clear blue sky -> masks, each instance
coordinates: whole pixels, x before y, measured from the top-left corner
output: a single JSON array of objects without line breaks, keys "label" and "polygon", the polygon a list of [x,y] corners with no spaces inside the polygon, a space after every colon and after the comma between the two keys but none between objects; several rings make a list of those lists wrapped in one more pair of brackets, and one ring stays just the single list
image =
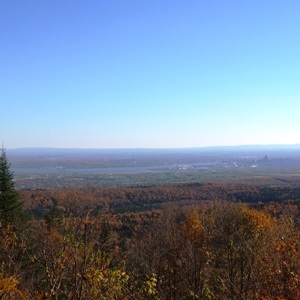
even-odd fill
[{"label": "clear blue sky", "polygon": [[189,1],[149,0],[138,1],[90,0],[1,0],[0,8],[0,138],[7,148],[24,147],[72,147],[87,148],[162,147],[195,147],[221,145],[300,143],[300,0],[193,0]]}]

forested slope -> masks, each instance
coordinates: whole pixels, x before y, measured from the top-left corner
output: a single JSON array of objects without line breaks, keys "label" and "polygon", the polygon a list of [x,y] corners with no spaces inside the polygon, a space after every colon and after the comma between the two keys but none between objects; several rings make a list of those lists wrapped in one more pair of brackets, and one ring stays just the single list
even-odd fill
[{"label": "forested slope", "polygon": [[20,191],[23,200],[26,208],[30,210],[34,217],[43,216],[53,205],[60,206],[76,206],[76,204],[91,206],[95,211],[100,210],[104,207],[115,213],[149,211],[156,209],[161,209],[169,205],[176,206],[180,206],[201,205],[204,201],[225,200],[236,202],[243,202],[251,204],[287,201],[297,201],[300,197],[300,185],[286,186],[259,186],[210,183],[191,183],[189,184],[176,184],[140,187],[126,187],[78,189],[34,190]]}]

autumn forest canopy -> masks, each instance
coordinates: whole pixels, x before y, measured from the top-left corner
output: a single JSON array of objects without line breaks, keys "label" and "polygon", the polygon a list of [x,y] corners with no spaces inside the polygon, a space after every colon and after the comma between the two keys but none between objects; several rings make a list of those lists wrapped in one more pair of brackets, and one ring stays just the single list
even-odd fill
[{"label": "autumn forest canopy", "polygon": [[[21,179],[15,177],[5,149],[1,149],[0,162],[0,299],[160,299],[164,300],[197,299],[240,300],[244,299],[271,300],[295,300],[300,298],[300,185],[295,165],[291,162],[288,174],[282,174],[283,160],[262,156],[255,160],[264,172],[269,168],[273,168],[273,177],[256,173],[249,178],[249,169],[254,165],[248,159],[238,161],[223,160],[223,164],[208,165],[215,170],[213,180],[194,181],[189,172],[200,172],[207,175],[211,169],[183,170],[173,170],[163,173],[164,178],[179,172],[176,176],[190,180],[133,185],[105,186],[50,188],[16,188]],[[238,179],[224,180],[225,170],[237,170],[235,164],[243,165],[240,170],[246,177]],[[135,173],[136,178],[144,175]],[[118,163],[125,163],[123,158]],[[284,163],[291,160],[285,158]],[[138,163],[143,164],[142,158]]]}]

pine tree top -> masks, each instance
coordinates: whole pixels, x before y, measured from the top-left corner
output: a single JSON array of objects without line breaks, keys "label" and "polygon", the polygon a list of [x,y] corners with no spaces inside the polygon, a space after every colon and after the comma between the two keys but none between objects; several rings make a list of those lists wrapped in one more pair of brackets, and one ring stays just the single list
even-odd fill
[{"label": "pine tree top", "polygon": [[10,190],[14,190],[15,188],[15,186],[13,180],[14,176],[12,171],[10,171],[10,164],[7,159],[6,150],[2,147],[1,151],[0,162],[0,193],[2,193],[6,192]]},{"label": "pine tree top", "polygon": [[5,149],[2,147],[1,151],[0,160],[0,222],[2,225],[11,224],[17,225],[15,224],[22,222],[23,217],[24,215],[22,202],[19,199],[19,195],[15,188],[15,185],[13,179],[13,173],[10,169],[10,164],[8,161]]}]

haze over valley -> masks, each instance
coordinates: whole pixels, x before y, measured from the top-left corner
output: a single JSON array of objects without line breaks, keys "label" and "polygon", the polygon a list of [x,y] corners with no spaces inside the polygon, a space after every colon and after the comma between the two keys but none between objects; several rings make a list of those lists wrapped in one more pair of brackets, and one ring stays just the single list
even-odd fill
[{"label": "haze over valley", "polygon": [[297,181],[300,173],[300,145],[279,145],[261,146],[216,147],[173,149],[81,149],[37,148],[11,149],[7,151],[10,158],[16,181],[16,186],[21,189],[50,188],[89,187],[136,185],[146,185],[181,182],[234,181],[241,181],[247,178],[252,182],[260,177],[265,177],[274,182],[287,180]]}]

